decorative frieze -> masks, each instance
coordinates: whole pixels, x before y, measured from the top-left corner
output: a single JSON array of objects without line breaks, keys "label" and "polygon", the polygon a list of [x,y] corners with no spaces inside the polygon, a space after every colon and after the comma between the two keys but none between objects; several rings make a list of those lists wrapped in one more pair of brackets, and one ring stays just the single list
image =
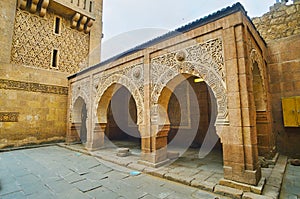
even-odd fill
[{"label": "decorative frieze", "polygon": [[10,80],[0,79],[0,89],[13,90],[18,90],[32,92],[37,92],[53,94],[64,95],[68,95],[68,88],[66,87],[50,85],[35,83],[30,82],[26,82]]},{"label": "decorative frieze", "polygon": [[156,57],[151,60],[152,89],[151,94],[152,108],[151,108],[153,120],[157,117],[158,112],[157,105],[160,96],[163,89],[168,83],[170,81],[180,74],[189,74],[203,78],[204,80],[212,90],[217,100],[218,109],[217,124],[229,124],[228,115],[226,87],[226,74],[224,64],[223,49],[222,38],[216,38],[209,41],[188,47],[177,52],[171,52],[162,56]]}]

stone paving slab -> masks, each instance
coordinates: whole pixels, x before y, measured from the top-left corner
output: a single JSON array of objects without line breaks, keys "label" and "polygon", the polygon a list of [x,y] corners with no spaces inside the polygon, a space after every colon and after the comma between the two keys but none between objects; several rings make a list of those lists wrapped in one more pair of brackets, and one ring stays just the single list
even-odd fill
[{"label": "stone paving slab", "polygon": [[109,177],[107,176],[109,175],[100,173],[90,171],[90,172],[81,176],[82,177],[83,177],[90,180],[101,180]]},{"label": "stone paving slab", "polygon": [[141,198],[145,199],[160,198],[185,198],[189,199],[196,198],[226,198],[191,187],[144,174],[133,176],[129,174],[134,168],[129,169],[124,167],[88,156],[83,153],[76,152],[55,146],[46,147],[0,153],[1,164],[0,175],[0,181],[1,187],[0,194],[0,198],[29,199],[45,198],[64,199],[70,198],[74,199],[97,198],[112,199],[116,198],[121,199],[130,199]]},{"label": "stone paving slab", "polygon": [[12,199],[21,198],[25,198],[26,197],[24,193],[21,191],[16,191],[18,192],[14,192],[10,194],[3,195],[1,196],[0,194],[1,198],[2,199]]},{"label": "stone paving slab", "polygon": [[117,199],[121,196],[119,194],[108,189],[104,187],[100,187],[100,188],[93,190],[89,191],[88,194],[91,197],[95,198],[112,199]]},{"label": "stone paving slab", "polygon": [[90,171],[98,173],[104,173],[104,174],[109,172],[113,170],[112,169],[108,167],[102,165],[98,165],[98,166],[91,168]]},{"label": "stone paving slab", "polygon": [[1,188],[0,195],[1,197],[5,195],[17,192],[22,191],[22,189],[19,185],[18,186],[16,182],[6,183],[2,183],[1,181]]},{"label": "stone paving slab", "polygon": [[69,190],[73,188],[73,186],[67,182],[63,180],[58,181],[48,182],[46,185],[50,190],[56,193],[62,193],[66,190]]},{"label": "stone paving slab", "polygon": [[283,180],[283,184],[281,188],[280,199],[284,199],[288,198],[295,199],[299,199],[300,197],[300,166],[295,166],[288,164],[286,168],[286,171]]},{"label": "stone paving slab", "polygon": [[36,182],[38,183],[25,184],[21,184],[20,186],[26,196],[35,194],[40,193],[48,192],[48,188],[41,182]]},{"label": "stone paving slab", "polygon": [[101,180],[99,181],[98,179],[97,181],[91,180],[81,180],[83,181],[76,182],[72,184],[72,185],[76,187],[82,192],[87,192],[98,188],[102,186],[103,184]]},{"label": "stone paving slab", "polygon": [[74,172],[75,173],[71,173],[68,175],[64,176],[64,180],[71,184],[81,181],[85,180],[86,178],[85,176],[87,175],[82,176],[84,175],[80,175]]},{"label": "stone paving slab", "polygon": [[65,190],[65,191],[61,193],[57,193],[55,194],[55,198],[60,199],[89,199],[93,198],[88,195],[83,193],[79,190],[75,188],[71,188],[73,189]]}]

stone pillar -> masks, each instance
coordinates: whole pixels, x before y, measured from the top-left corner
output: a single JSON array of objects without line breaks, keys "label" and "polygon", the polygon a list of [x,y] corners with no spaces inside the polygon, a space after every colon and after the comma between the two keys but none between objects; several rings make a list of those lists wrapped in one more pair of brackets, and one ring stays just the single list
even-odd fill
[{"label": "stone pillar", "polygon": [[225,27],[223,33],[224,48],[225,56],[226,73],[227,89],[229,126],[217,126],[217,131],[221,138],[223,149],[224,173],[224,178],[233,181],[253,185],[257,185],[261,177],[261,171],[258,159],[257,134],[256,127],[256,112],[250,74],[251,67],[248,63],[247,59],[248,53],[247,49],[245,45],[247,40],[244,25]]},{"label": "stone pillar", "polygon": [[145,147],[145,150],[142,151],[141,157],[141,161],[140,159],[139,163],[144,164],[148,166],[155,167],[159,167],[169,162],[169,160],[167,157],[167,139],[168,133],[170,129],[170,124],[165,124],[167,125],[152,125],[152,132],[158,132],[151,135],[153,136],[146,138],[141,139],[144,140],[147,144],[150,138],[151,148]]},{"label": "stone pillar", "polygon": [[252,127],[239,128],[235,127],[228,127],[226,131],[228,135],[224,135],[224,139],[222,136],[223,157],[224,165],[224,177],[225,179],[247,184],[253,185],[257,185],[261,177],[261,172],[258,160],[258,152],[256,140],[257,140],[255,133],[256,129]]},{"label": "stone pillar", "polygon": [[80,142],[80,138],[79,136],[81,127],[81,123],[71,123],[70,128],[69,130],[68,128],[68,132],[66,138],[66,143],[69,144],[77,142]]},{"label": "stone pillar", "polygon": [[89,151],[95,151],[100,149],[104,147],[105,127],[106,129],[107,123],[95,123],[95,126],[93,132],[91,136],[91,140],[88,142],[86,146]]}]

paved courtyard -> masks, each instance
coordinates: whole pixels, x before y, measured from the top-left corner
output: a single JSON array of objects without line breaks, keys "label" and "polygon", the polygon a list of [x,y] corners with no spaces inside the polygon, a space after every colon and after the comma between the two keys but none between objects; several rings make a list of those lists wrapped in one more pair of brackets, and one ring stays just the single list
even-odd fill
[{"label": "paved courtyard", "polygon": [[155,198],[226,198],[221,196],[181,184],[144,174],[133,172],[134,170],[123,167],[77,152],[56,146],[45,147],[7,152],[0,153],[0,198],[6,199],[11,198],[17,199],[20,198],[44,198],[64,198],[80,199],[91,198],[106,198],[104,199],[125,198],[131,199],[138,198],[148,199]]},{"label": "paved courtyard", "polygon": [[300,199],[300,166],[295,166],[288,164],[286,170],[283,180],[283,184],[281,188],[281,190],[280,199]]}]

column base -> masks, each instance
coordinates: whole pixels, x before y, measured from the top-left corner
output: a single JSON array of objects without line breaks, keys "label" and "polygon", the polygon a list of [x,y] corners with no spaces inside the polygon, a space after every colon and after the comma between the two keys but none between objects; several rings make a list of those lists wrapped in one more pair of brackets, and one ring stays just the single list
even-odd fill
[{"label": "column base", "polygon": [[223,166],[224,170],[224,178],[227,180],[235,181],[236,182],[243,183],[256,186],[261,179],[261,172],[260,168],[256,170],[241,170],[238,172],[232,169],[232,167],[227,166]]},{"label": "column base", "polygon": [[152,167],[156,168],[164,165],[170,162],[171,161],[167,156],[167,150],[165,149],[161,150],[159,150],[155,152],[146,153],[142,153],[140,157],[142,158],[137,162],[140,164],[141,164]]},{"label": "column base", "polygon": [[252,192],[256,194],[262,194],[263,189],[266,182],[266,179],[263,177],[262,177],[256,186],[247,184],[234,181],[225,179],[221,179],[219,182],[219,184],[225,186],[242,190],[245,192]]},{"label": "column base", "polygon": [[87,143],[86,145],[86,149],[91,152],[103,149],[104,148],[105,148],[102,143]]}]

